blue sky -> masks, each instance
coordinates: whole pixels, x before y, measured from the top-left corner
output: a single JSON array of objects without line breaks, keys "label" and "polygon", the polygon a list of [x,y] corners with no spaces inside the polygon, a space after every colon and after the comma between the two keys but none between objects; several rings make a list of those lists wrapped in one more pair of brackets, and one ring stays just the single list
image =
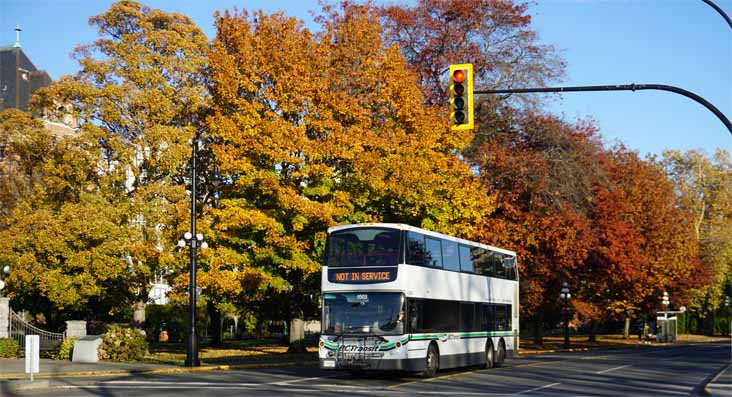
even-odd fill
[{"label": "blue sky", "polygon": [[[732,30],[719,14],[701,0],[539,0],[530,6],[533,28],[539,33],[541,43],[553,45],[561,50],[568,65],[566,81],[561,85],[602,85],[639,83],[672,85],[694,92],[712,103],[728,117],[732,119]],[[711,155],[718,146],[732,151],[732,135],[713,114],[696,102],[676,94],[658,91],[570,93],[559,96],[549,104],[549,111],[571,120],[589,118],[595,120],[608,143],[620,142],[644,155],[648,153],[660,155],[664,149],[701,149]],[[38,68],[47,70],[53,79],[77,71],[77,63],[68,57],[75,45],[92,42],[97,34],[88,24],[88,17],[105,11],[112,1],[58,0],[0,0],[0,46],[15,43],[15,25],[21,25],[21,46]],[[154,8],[183,13],[191,17],[209,38],[213,38],[212,15],[215,10],[231,9],[236,5],[239,9],[281,11],[304,20],[312,27],[310,11],[319,9],[317,0],[219,1],[173,0],[149,0],[142,2]],[[732,16],[732,0],[714,0],[728,15]]]}]

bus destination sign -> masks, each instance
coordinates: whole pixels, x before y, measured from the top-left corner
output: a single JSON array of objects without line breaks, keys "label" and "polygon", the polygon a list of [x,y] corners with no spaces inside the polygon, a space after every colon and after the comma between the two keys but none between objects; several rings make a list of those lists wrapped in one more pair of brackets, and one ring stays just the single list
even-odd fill
[{"label": "bus destination sign", "polygon": [[397,267],[391,267],[387,268],[369,268],[361,269],[357,268],[341,269],[328,269],[328,281],[334,283],[357,284],[366,284],[390,282],[396,280],[397,272]]}]

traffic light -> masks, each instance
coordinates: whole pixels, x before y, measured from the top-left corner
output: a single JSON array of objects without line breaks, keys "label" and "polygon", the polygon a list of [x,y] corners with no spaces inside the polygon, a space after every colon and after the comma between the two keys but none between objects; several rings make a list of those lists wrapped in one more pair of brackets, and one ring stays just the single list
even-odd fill
[{"label": "traffic light", "polygon": [[459,130],[472,129],[474,125],[473,81],[472,64],[455,64],[450,66],[450,82],[449,86],[450,96],[450,124],[452,130]]}]

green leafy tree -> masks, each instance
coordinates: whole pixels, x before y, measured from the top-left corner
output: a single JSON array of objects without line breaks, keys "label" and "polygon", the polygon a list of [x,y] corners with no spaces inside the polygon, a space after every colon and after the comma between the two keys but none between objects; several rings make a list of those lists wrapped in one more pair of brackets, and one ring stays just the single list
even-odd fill
[{"label": "green leafy tree", "polygon": [[[122,249],[115,258],[122,258],[127,275],[123,278],[110,276],[114,283],[114,290],[106,291],[109,296],[119,296],[117,310],[136,301],[138,314],[146,299],[152,279],[166,270],[178,270],[185,261],[173,259],[172,242],[177,240],[178,226],[186,217],[179,217],[177,205],[183,206],[186,201],[185,185],[190,148],[188,141],[201,127],[199,123],[208,101],[202,71],[205,64],[208,45],[206,38],[190,19],[182,15],[155,10],[131,1],[121,1],[112,5],[109,10],[90,19],[90,24],[97,28],[100,38],[93,43],[78,47],[74,54],[80,65],[80,71],[72,76],[65,76],[37,95],[36,104],[48,114],[60,118],[68,111],[80,124],[80,131],[88,139],[85,143],[94,157],[95,172],[100,176],[97,190],[115,213],[118,232],[106,234],[103,240]],[[97,211],[87,208],[87,213],[77,209],[78,222],[94,222]],[[62,175],[52,181],[58,184],[66,183],[70,190],[83,188],[77,181],[69,180]],[[68,228],[70,220],[53,213],[60,229]],[[81,246],[74,249],[76,255],[85,255],[90,248]],[[103,201],[92,201],[100,205]]]}]

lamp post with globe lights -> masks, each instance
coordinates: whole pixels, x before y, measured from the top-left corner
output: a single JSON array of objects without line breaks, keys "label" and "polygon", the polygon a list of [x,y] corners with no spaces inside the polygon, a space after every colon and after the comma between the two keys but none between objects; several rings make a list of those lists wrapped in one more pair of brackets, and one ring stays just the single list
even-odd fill
[{"label": "lamp post with globe lights", "polygon": [[[678,329],[677,319],[674,315],[683,313],[686,311],[686,307],[682,306],[676,311],[667,310],[670,304],[670,296],[665,290],[661,299],[661,303],[663,307],[663,311],[658,312],[658,315],[663,315],[663,317],[657,317],[657,321],[662,322],[661,333],[661,338],[658,338],[659,342],[675,342],[678,334]],[[673,321],[673,333],[671,336],[671,325],[670,321]],[[672,318],[668,316],[672,314]]]},{"label": "lamp post with globe lights", "polygon": [[196,276],[197,248],[205,249],[209,247],[203,239],[203,235],[196,232],[196,187],[197,183],[196,179],[196,164],[198,152],[198,147],[200,143],[200,135],[197,133],[192,140],[191,173],[191,227],[190,231],[185,233],[182,239],[178,240],[178,246],[182,248],[186,245],[190,245],[190,269],[189,292],[189,330],[185,366],[200,366],[196,325],[196,313],[197,295]]}]

